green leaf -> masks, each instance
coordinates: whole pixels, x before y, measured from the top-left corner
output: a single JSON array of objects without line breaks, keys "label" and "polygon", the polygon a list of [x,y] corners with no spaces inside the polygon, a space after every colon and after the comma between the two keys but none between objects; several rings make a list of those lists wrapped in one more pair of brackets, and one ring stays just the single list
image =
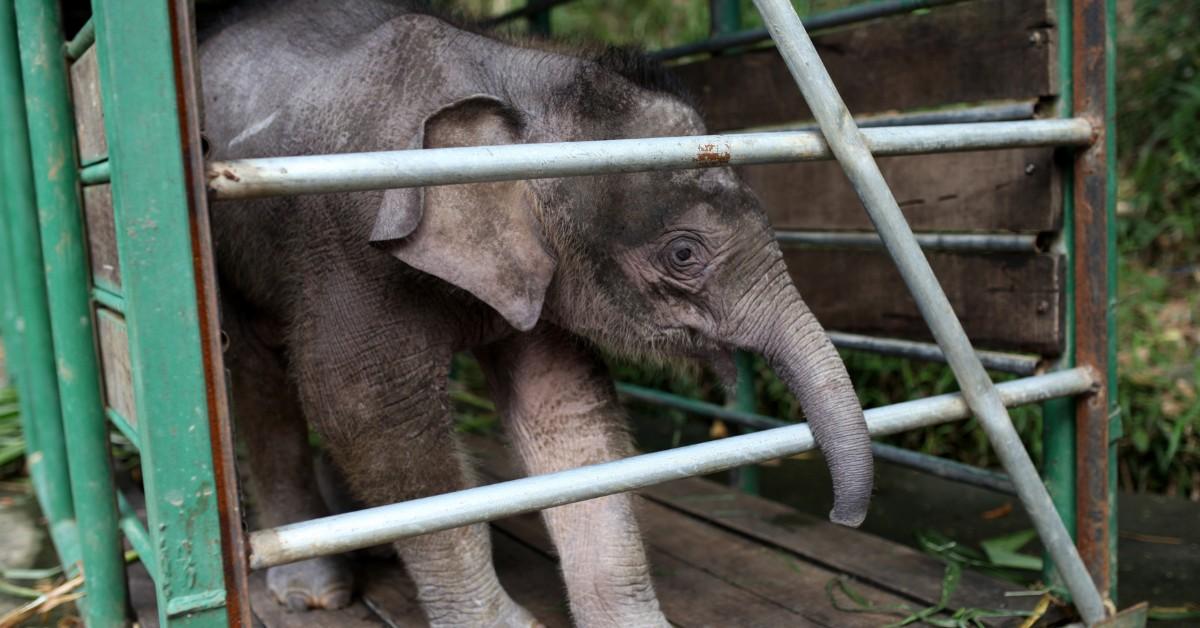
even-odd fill
[{"label": "green leaf", "polygon": [[1035,530],[1024,530],[1015,533],[985,540],[980,543],[988,559],[993,565],[1007,568],[1037,571],[1042,569],[1043,562],[1041,557],[1028,554],[1020,553],[1019,550],[1038,536]]}]

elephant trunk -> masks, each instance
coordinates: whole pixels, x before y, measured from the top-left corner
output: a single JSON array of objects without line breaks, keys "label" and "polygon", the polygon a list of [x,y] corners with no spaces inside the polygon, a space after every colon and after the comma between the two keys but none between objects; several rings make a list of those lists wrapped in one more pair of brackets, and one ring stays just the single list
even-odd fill
[{"label": "elephant trunk", "polygon": [[873,463],[870,440],[862,409],[843,363],[831,342],[790,281],[776,283],[777,299],[769,300],[771,312],[755,317],[760,323],[753,334],[760,341],[747,343],[762,353],[776,373],[798,399],[831,473],[834,495],[834,506],[830,516],[831,522],[852,527],[860,526],[867,513],[873,485]]}]

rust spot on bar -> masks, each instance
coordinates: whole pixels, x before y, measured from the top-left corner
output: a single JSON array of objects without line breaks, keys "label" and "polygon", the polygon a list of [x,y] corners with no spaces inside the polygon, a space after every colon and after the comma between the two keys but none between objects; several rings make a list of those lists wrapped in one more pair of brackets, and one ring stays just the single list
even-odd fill
[{"label": "rust spot on bar", "polygon": [[702,165],[721,165],[730,162],[731,158],[731,153],[726,143],[724,152],[719,151],[714,143],[700,145],[695,160],[696,163]]}]

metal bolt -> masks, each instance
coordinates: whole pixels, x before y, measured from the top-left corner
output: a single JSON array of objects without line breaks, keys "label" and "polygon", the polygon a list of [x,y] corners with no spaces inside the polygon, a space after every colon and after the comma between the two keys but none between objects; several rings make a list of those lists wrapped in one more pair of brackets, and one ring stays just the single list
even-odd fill
[{"label": "metal bolt", "polygon": [[1025,174],[1030,175],[1034,174],[1037,168],[1035,164],[1030,163],[1025,166]]}]

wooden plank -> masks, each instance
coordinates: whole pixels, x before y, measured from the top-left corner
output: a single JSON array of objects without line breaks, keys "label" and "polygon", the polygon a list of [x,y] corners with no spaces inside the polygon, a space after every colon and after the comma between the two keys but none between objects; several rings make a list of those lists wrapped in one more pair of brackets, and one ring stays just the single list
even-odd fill
[{"label": "wooden plank", "polygon": [[97,333],[99,337],[99,345],[106,406],[116,411],[132,426],[136,428],[138,424],[138,418],[134,401],[131,366],[126,323],[120,314],[104,308],[97,308]]},{"label": "wooden plank", "polygon": [[[940,595],[944,565],[941,561],[905,546],[893,543],[866,533],[839,526],[762,498],[738,493],[718,484],[697,478],[691,478],[644,489],[642,493],[646,498],[748,536],[758,541],[855,576],[870,585],[930,604],[935,603]],[[1020,588],[967,569],[951,600],[951,606],[1003,609],[1028,610],[1037,602],[1036,597],[1004,597],[1004,591]]]},{"label": "wooden plank", "polygon": [[[814,44],[851,112],[861,114],[991,100],[1032,99],[1056,93],[1055,52],[1057,34],[1048,0],[980,0],[933,9],[925,13],[875,21],[814,36]],[[812,117],[780,56],[773,48],[736,55],[719,56],[675,68],[676,73],[695,95],[711,129],[715,131],[785,123]]]},{"label": "wooden plank", "polygon": [[[1060,354],[1063,340],[1063,262],[1060,256],[1047,254],[976,254],[929,252],[926,256],[975,347],[1030,352],[1049,355]],[[789,248],[784,250],[785,261],[802,296],[824,326],[840,331],[929,340],[928,329],[891,259],[883,250],[842,250]]]},{"label": "wooden plank", "polygon": [[88,164],[106,158],[108,150],[104,126],[104,119],[100,96],[96,47],[92,45],[70,68],[70,78],[78,145],[79,156],[81,164]]},{"label": "wooden plank", "polygon": [[[647,553],[652,569],[652,577],[662,610],[672,624],[679,626],[803,626],[844,625],[819,623],[788,607],[779,605],[755,592],[734,585],[694,564],[661,550],[647,537]],[[497,520],[493,525],[550,556],[554,551],[539,514],[533,513]],[[710,544],[696,549],[701,551],[714,549]],[[754,566],[742,565],[748,572]]]},{"label": "wooden plank", "polygon": [[[501,582],[511,597],[531,612],[548,628],[570,628],[571,622],[563,593],[563,585],[554,561],[530,548],[511,536],[497,530],[493,534],[493,547],[494,563]],[[362,601],[392,626],[422,626],[428,624],[417,602],[415,587],[398,560],[386,561],[374,560],[362,572]]]},{"label": "wooden plank", "polygon": [[[828,626],[879,626],[896,618],[883,615],[846,613],[833,608],[824,588],[838,574],[772,547],[759,544],[654,503],[642,501],[639,505],[638,516],[661,604],[670,621],[679,625],[721,625],[720,617],[726,617],[734,625],[771,625],[766,618],[747,612],[738,620],[723,614],[726,604],[737,604],[747,594],[755,598],[753,605],[765,601],[795,614],[788,622]],[[497,521],[495,525],[550,556],[555,552],[540,515],[530,513]],[[477,438],[471,441],[471,450],[480,457],[484,474],[495,481],[519,476],[508,454],[496,439]],[[898,605],[912,601],[860,585],[855,589],[877,605]],[[708,576],[697,576],[697,570]],[[714,608],[706,607],[715,600]]]},{"label": "wooden plank", "polygon": [[[911,227],[916,231],[1001,232],[1041,233],[1061,229],[1061,195],[1053,159],[1054,151],[1048,147],[1019,149],[879,158],[878,164]],[[737,170],[758,195],[776,229],[874,230],[862,205],[837,162],[827,161],[742,167]]]},{"label": "wooden plank", "polygon": [[83,186],[83,196],[90,265],[94,282],[100,287],[116,293],[121,293],[121,276],[113,209],[111,184]]},{"label": "wooden plank", "polygon": [[361,601],[355,601],[345,608],[336,610],[312,610],[300,612],[290,610],[276,601],[267,587],[265,570],[251,573],[249,580],[250,598],[254,617],[268,628],[376,628],[386,624],[369,608]]}]

